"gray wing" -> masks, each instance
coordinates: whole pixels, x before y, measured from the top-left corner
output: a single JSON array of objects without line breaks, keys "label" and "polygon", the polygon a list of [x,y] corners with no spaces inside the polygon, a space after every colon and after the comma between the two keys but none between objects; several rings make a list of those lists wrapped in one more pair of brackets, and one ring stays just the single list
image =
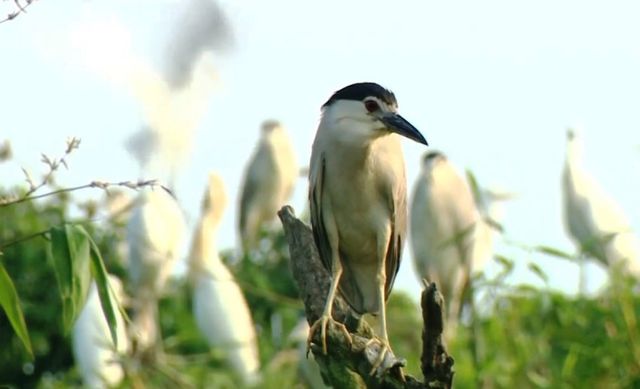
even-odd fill
[{"label": "gray wing", "polygon": [[385,261],[386,280],[385,291],[385,300],[389,297],[399,269],[404,241],[406,236],[407,226],[407,209],[406,182],[405,180],[404,188],[397,193],[395,199],[392,194],[387,193],[389,206],[391,211],[391,234],[387,252],[387,257]]},{"label": "gray wing", "polygon": [[323,153],[317,161],[317,166],[311,166],[309,181],[309,194],[310,216],[314,240],[319,252],[323,265],[331,273],[331,247],[326,232],[321,210],[325,173],[325,158]]},{"label": "gray wing", "polygon": [[256,201],[262,194],[264,181],[270,179],[270,177],[264,177],[266,168],[271,160],[265,147],[261,144],[256,151],[247,168],[240,198],[239,223],[240,231],[244,232],[246,228],[251,205],[256,203]]},{"label": "gray wing", "polygon": [[242,190],[240,204],[239,227],[241,232],[245,231],[249,209],[249,205],[253,203],[255,197],[258,191],[258,186],[259,182],[251,173],[250,169],[248,169],[246,174],[245,179]]}]

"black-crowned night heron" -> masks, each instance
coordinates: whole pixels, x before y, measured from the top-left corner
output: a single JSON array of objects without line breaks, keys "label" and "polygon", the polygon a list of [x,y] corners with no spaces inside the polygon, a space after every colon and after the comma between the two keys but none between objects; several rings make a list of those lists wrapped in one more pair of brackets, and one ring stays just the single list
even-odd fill
[{"label": "black-crowned night heron", "polygon": [[138,349],[143,350],[155,345],[158,337],[157,314],[157,301],[179,257],[183,253],[186,225],[182,211],[174,197],[166,190],[162,188],[155,188],[141,193],[139,198],[140,202],[133,211],[127,226],[127,241],[129,246],[128,273],[132,287],[133,329],[133,336],[136,340]]},{"label": "black-crowned night heron", "polygon": [[617,265],[622,262],[626,269],[638,276],[640,272],[638,241],[624,213],[615,200],[608,195],[583,166],[582,155],[582,147],[577,131],[569,129],[567,133],[567,151],[562,181],[565,226],[580,251],[587,255],[596,259],[606,266]]},{"label": "black-crowned night heron", "polygon": [[392,288],[399,265],[406,233],[407,213],[405,166],[400,140],[400,135],[426,145],[426,140],[417,129],[397,113],[397,100],[392,92],[374,83],[357,83],[336,91],[322,107],[322,115],[313,145],[310,163],[309,188],[310,211],[314,237],[324,266],[331,272],[332,281],[323,314],[312,326],[309,333],[309,342],[317,328],[321,329],[323,353],[327,353],[326,340],[326,327],[330,321],[346,332],[344,326],[334,321],[331,314],[337,290],[357,314],[380,313],[380,334],[383,346],[379,358],[379,363],[390,349],[386,327],[385,302]]},{"label": "black-crowned night heron", "polygon": [[256,333],[248,305],[241,290],[230,272],[220,259],[216,243],[216,236],[227,201],[222,179],[217,174],[210,174],[208,185],[205,192],[200,219],[194,233],[189,260],[189,275],[193,285],[193,307],[196,324],[211,346],[223,349],[231,367],[243,380],[245,384],[255,384],[258,380],[260,367]]},{"label": "black-crowned night heron", "polygon": [[411,228],[411,244],[415,268],[419,278],[436,282],[443,295],[447,312],[448,324],[455,324],[461,307],[464,290],[469,282],[475,250],[476,232],[480,219],[472,191],[465,179],[441,152],[431,151],[423,156],[421,170],[414,186],[411,202],[410,224]]},{"label": "black-crowned night heron", "polygon": [[293,146],[284,128],[277,120],[267,120],[261,126],[261,138],[247,167],[241,191],[239,214],[239,230],[242,246],[244,252],[254,248],[258,242],[260,230],[265,223],[275,219],[277,212],[286,202],[292,194],[299,172]]},{"label": "black-crowned night heron", "polygon": [[123,303],[125,296],[122,284],[117,277],[109,274],[108,281],[110,285],[109,295],[113,305],[116,322],[116,328],[117,344],[114,344],[107,322],[104,316],[95,281],[91,283],[85,304],[77,318],[72,331],[72,346],[75,362],[85,386],[92,389],[118,386],[124,377],[124,371],[119,359],[129,350],[125,319],[117,306],[116,302]]}]

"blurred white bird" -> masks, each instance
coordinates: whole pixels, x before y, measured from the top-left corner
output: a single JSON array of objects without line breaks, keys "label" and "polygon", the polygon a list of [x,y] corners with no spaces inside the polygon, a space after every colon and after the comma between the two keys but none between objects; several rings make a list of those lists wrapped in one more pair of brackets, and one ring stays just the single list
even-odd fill
[{"label": "blurred white bird", "polygon": [[298,371],[301,378],[308,388],[313,389],[324,389],[328,387],[322,378],[318,363],[314,360],[313,353],[307,353],[307,340],[310,328],[306,317],[302,317],[291,331],[287,340],[296,345],[298,361]]},{"label": "blurred white bird", "polygon": [[420,278],[425,278],[436,283],[443,295],[447,312],[448,324],[455,325],[460,312],[464,291],[468,284],[472,268],[474,249],[480,216],[476,207],[473,194],[467,182],[443,154],[437,151],[432,151],[425,154],[422,161],[422,168],[414,187],[411,203],[410,223],[411,227],[411,244],[415,268]]},{"label": "blurred white bird", "polygon": [[117,345],[113,343],[107,322],[103,314],[95,280],[90,286],[86,302],[75,323],[72,332],[72,347],[75,361],[85,386],[92,389],[116,386],[121,382],[124,376],[124,371],[119,358],[128,352],[128,342],[125,322],[122,313],[117,307],[116,302],[122,303],[125,297],[122,284],[117,277],[111,275],[107,278],[110,285],[110,297],[115,309]]},{"label": "blurred white bird", "polygon": [[162,187],[140,193],[139,203],[134,210],[127,225],[127,238],[129,249],[128,272],[133,292],[133,322],[134,336],[138,349],[142,351],[154,346],[158,338],[157,309],[157,301],[171,273],[176,262],[183,253],[186,226],[182,211],[173,196]]},{"label": "blurred white bird", "polygon": [[114,253],[114,257],[123,268],[128,268],[128,244],[126,240],[126,229],[121,227],[126,226],[135,205],[135,198],[128,192],[121,190],[110,190],[107,192],[105,191],[102,202],[104,211],[104,222],[103,226],[114,234],[114,238],[111,244]]},{"label": "blurred white bird", "polygon": [[247,385],[258,383],[260,367],[256,333],[249,309],[243,294],[230,272],[222,262],[218,254],[216,242],[216,235],[227,201],[222,179],[217,174],[210,174],[208,185],[204,196],[201,216],[193,237],[193,241],[189,258],[189,272],[193,287],[193,304],[194,314],[198,327],[211,346],[223,349],[231,366]]},{"label": "blurred white bird", "polygon": [[239,230],[242,246],[245,253],[257,246],[261,227],[266,223],[274,219],[278,211],[291,196],[299,173],[293,146],[284,128],[279,122],[272,120],[267,120],[262,125],[260,141],[257,146],[246,170],[241,192],[239,222]]},{"label": "blurred white bird", "polygon": [[125,147],[138,162],[143,171],[162,175],[172,186],[180,168],[190,155],[195,132],[208,108],[209,98],[217,83],[217,73],[214,59],[210,53],[205,52],[200,54],[193,66],[188,82],[173,90],[158,72],[147,66],[134,67],[131,73],[131,84],[135,95],[142,105],[146,125],[127,140]]},{"label": "blurred white bird", "polygon": [[564,220],[567,231],[580,251],[608,266],[620,266],[640,277],[639,248],[638,239],[633,232],[630,224],[620,206],[608,195],[583,166],[582,147],[578,134],[575,130],[569,129],[567,133],[567,152],[562,181],[564,208]]}]

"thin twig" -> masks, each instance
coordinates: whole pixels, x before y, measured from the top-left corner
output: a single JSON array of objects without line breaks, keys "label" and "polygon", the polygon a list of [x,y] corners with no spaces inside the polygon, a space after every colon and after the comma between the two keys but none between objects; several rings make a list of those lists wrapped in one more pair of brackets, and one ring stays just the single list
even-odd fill
[{"label": "thin twig", "polygon": [[0,243],[0,252],[6,248],[19,243],[35,238],[40,236],[44,236],[50,231],[50,227],[48,229],[20,237],[6,243]]},{"label": "thin twig", "polygon": [[0,19],[0,24],[15,19],[18,15],[22,13],[26,13],[26,8],[28,7],[36,1],[34,0],[27,0],[25,4],[25,5],[20,4],[19,0],[14,0],[14,4],[15,3],[18,10],[13,12],[10,12],[4,19]]},{"label": "thin twig", "polygon": [[97,188],[105,190],[109,188],[118,186],[125,187],[136,190],[146,186],[154,186],[158,185],[167,190],[164,186],[158,184],[156,180],[141,180],[136,182],[130,181],[113,182],[93,181],[88,184],[86,184],[68,188],[63,188],[46,193],[27,197],[23,197],[13,200],[4,200],[0,199],[0,208],[21,203],[24,202],[64,193],[90,188]]}]

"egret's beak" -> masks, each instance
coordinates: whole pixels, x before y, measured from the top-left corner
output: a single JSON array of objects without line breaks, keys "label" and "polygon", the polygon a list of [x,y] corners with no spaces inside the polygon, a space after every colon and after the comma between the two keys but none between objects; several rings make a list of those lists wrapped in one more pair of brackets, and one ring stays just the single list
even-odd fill
[{"label": "egret's beak", "polygon": [[400,115],[396,113],[392,112],[384,112],[379,116],[379,120],[386,125],[389,130],[403,136],[425,145],[428,145],[427,141],[417,128],[416,128],[409,122]]}]

